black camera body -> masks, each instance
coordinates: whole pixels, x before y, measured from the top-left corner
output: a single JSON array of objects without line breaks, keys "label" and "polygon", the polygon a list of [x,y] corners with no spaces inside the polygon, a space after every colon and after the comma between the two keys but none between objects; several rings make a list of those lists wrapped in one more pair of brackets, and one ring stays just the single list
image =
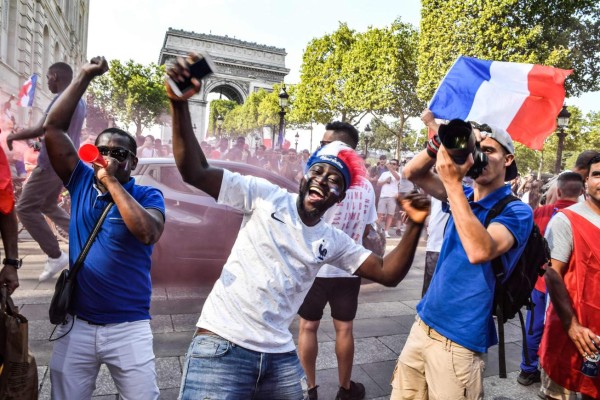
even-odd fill
[{"label": "black camera body", "polygon": [[440,140],[455,163],[461,165],[465,163],[469,155],[472,154],[474,160],[474,164],[469,170],[466,175],[474,179],[479,177],[488,163],[488,158],[481,150],[471,124],[459,119],[453,119],[448,124],[444,124],[440,126],[438,133]]}]

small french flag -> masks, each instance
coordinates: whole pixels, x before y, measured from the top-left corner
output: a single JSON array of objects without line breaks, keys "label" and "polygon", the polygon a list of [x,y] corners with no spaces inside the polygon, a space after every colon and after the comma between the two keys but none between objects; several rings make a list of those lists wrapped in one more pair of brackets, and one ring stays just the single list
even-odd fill
[{"label": "small french flag", "polygon": [[18,98],[17,105],[23,107],[31,107],[33,104],[36,86],[38,77],[34,74],[24,83],[19,92]]},{"label": "small french flag", "polygon": [[475,58],[459,56],[442,81],[432,99],[429,107],[436,118],[449,120],[457,118],[486,124],[507,131],[513,139],[535,150],[542,149],[544,141],[556,128],[556,118],[562,107],[565,96],[564,81],[573,71],[539,65],[482,60]]}]

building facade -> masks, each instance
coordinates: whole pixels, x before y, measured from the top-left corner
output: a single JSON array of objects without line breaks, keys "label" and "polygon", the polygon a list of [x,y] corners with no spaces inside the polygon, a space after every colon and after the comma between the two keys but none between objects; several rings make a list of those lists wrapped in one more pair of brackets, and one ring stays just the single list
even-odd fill
[{"label": "building facade", "polygon": [[49,66],[56,62],[67,62],[76,72],[86,59],[89,9],[89,0],[0,0],[0,104],[5,104],[12,96],[16,98],[23,83],[34,73],[39,76],[32,108],[18,107],[15,99],[10,106],[18,126],[26,127],[37,122],[42,116],[52,97],[47,85],[46,73]]}]

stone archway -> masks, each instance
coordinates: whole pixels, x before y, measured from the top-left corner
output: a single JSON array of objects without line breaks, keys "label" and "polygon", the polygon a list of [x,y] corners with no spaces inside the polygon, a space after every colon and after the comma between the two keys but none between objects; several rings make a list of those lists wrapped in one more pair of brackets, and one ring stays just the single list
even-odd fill
[{"label": "stone archway", "polygon": [[204,80],[200,93],[190,99],[190,112],[192,120],[198,127],[196,134],[199,140],[203,140],[206,135],[208,94],[214,92],[221,93],[240,104],[244,102],[250,93],[263,89],[272,91],[274,84],[282,82],[289,71],[285,66],[286,49],[244,41],[226,36],[221,36],[170,29],[166,33],[164,42],[159,57],[159,64],[163,64],[170,59],[179,56],[184,56],[191,52],[197,52],[209,55],[216,66],[216,70],[213,75]]}]

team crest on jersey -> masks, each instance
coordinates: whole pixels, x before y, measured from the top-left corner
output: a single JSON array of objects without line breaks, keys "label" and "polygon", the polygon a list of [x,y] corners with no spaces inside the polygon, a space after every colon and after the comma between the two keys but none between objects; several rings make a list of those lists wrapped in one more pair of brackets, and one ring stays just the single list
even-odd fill
[{"label": "team crest on jersey", "polygon": [[324,261],[328,254],[327,243],[324,239],[315,242],[313,242],[313,253],[315,254],[317,261],[322,262]]}]

